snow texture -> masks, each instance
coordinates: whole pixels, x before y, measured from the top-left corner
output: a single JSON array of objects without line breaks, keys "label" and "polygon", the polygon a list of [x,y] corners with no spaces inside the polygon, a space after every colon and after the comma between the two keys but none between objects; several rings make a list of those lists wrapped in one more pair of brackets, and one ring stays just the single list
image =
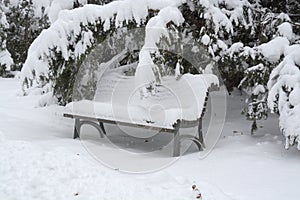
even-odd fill
[{"label": "snow texture", "polygon": [[261,63],[252,67],[250,67],[246,70],[250,72],[252,71],[263,70],[264,69],[264,65]]},{"label": "snow texture", "polygon": [[278,28],[278,32],[280,36],[282,36],[286,38],[290,41],[293,41],[295,37],[294,36],[292,25],[288,22],[285,22],[281,24],[276,28]]},{"label": "snow texture", "polygon": [[175,74],[175,78],[177,79],[181,77],[181,73],[182,67],[179,62],[176,63]]},{"label": "snow texture", "polygon": [[232,56],[236,53],[239,53],[243,50],[244,44],[240,42],[232,44],[230,48],[228,49],[228,53],[230,57],[234,57]]},{"label": "snow texture", "polygon": [[260,84],[256,86],[255,87],[252,92],[253,95],[259,95],[261,93],[265,93],[266,91],[263,85]]},{"label": "snow texture", "polygon": [[60,11],[68,9],[66,10],[68,10],[73,8],[74,4],[76,1],[80,4],[83,5],[87,4],[87,0],[53,0],[51,3],[51,4],[48,11],[48,15],[51,23],[54,23],[57,19],[59,15]]},{"label": "snow texture", "polygon": [[[77,154],[64,147],[56,147],[50,150],[46,150],[41,146],[31,142],[2,139],[0,142],[1,163],[0,170],[0,182],[5,184],[0,184],[0,199],[7,199],[32,200],[49,200],[58,199],[62,200],[77,199],[91,200],[100,199],[129,199],[142,199],[146,200],[157,199],[167,199],[176,200],[179,195],[181,200],[187,200],[195,198],[198,194],[190,189],[193,184],[192,182],[183,177],[173,177],[161,172],[156,175],[149,176],[146,183],[144,179],[133,176],[118,174],[103,167],[90,160],[88,156]],[[206,200],[213,200],[217,197],[222,199],[229,200],[228,197],[216,188],[208,183],[202,183],[200,185]],[[164,180],[158,184],[156,182],[160,180]],[[78,147],[82,146],[77,142]]]},{"label": "snow texture", "polygon": [[210,37],[206,34],[204,35],[203,35],[201,40],[202,44],[207,45],[208,45],[210,41]]}]

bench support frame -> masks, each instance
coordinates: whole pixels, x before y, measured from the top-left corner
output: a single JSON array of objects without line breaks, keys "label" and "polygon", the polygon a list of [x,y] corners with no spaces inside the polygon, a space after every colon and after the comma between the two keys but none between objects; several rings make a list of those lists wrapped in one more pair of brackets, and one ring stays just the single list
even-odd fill
[{"label": "bench support frame", "polygon": [[[202,121],[206,108],[209,93],[207,91],[204,105],[203,110],[199,119],[192,121],[183,120],[179,120],[173,125],[173,129],[157,127],[151,126],[151,124],[148,125],[136,124],[125,122],[116,121],[96,118],[70,114],[64,114],[64,117],[75,119],[74,134],[73,139],[80,138],[80,130],[82,126],[86,124],[95,127],[99,132],[101,139],[106,135],[106,131],[104,127],[104,123],[111,124],[118,124],[126,126],[136,127],[149,129],[153,130],[157,130],[160,132],[168,132],[174,134],[173,145],[173,157],[177,157],[180,156],[180,146],[182,140],[190,140],[195,143],[199,150],[200,151],[204,150],[205,148],[203,133],[202,128]],[[197,132],[197,136],[187,135],[180,135],[180,128],[189,128],[198,126]]]},{"label": "bench support frame", "polygon": [[106,135],[106,130],[105,132],[104,126],[102,122],[98,122],[100,123],[98,125],[96,122],[88,120],[82,120],[78,118],[75,118],[75,122],[74,131],[73,139],[80,138],[80,131],[82,126],[86,124],[89,125],[90,125],[97,129],[99,133],[101,138],[104,138],[104,135]]},{"label": "bench support frame", "polygon": [[[160,132],[170,132],[174,134],[173,145],[173,157],[177,157],[180,156],[180,149],[181,141],[184,140],[190,140],[196,144],[197,148],[201,151],[205,148],[203,137],[202,128],[202,118],[200,118],[196,121],[189,121],[181,120],[183,121],[177,120],[177,122],[173,125],[174,129],[161,129]],[[99,119],[95,119],[72,115],[65,114],[64,116],[67,117],[75,119],[74,132],[73,139],[80,138],[81,128],[84,125],[88,125],[92,126],[97,129],[99,133],[101,138],[102,138],[106,135],[106,131],[104,127],[104,123],[106,123]],[[195,125],[198,125],[198,131],[197,136],[187,135],[180,135],[180,129],[182,128],[186,128],[195,127]],[[143,126],[139,125],[131,124],[132,126],[139,127],[143,127],[151,129],[151,126]],[[103,120],[107,123],[116,124],[120,124],[118,123],[119,122]]]}]

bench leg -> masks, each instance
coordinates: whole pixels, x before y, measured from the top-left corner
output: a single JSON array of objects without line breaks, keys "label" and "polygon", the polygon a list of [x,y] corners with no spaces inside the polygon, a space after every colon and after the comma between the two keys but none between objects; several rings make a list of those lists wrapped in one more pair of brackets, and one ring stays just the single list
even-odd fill
[{"label": "bench leg", "polygon": [[175,134],[174,132],[174,142],[173,146],[174,144],[173,149],[173,157],[177,157],[180,156],[180,143],[179,132],[178,130]]},{"label": "bench leg", "polygon": [[202,123],[202,116],[199,120],[198,131],[198,137],[199,141],[201,144],[202,148],[198,150],[203,150],[203,148],[205,148],[204,138],[203,138]]},{"label": "bench leg", "polygon": [[[96,122],[92,121],[76,119],[75,120],[74,134],[73,138],[75,138],[73,139],[80,138],[80,132],[81,126],[86,124],[89,125],[94,126],[92,127],[96,128],[99,133],[101,138],[104,138],[104,134],[105,136],[106,134],[103,124],[103,123],[97,124]],[[102,126],[100,125],[102,124]]]},{"label": "bench leg", "polygon": [[80,136],[80,130],[81,126],[80,119],[75,119],[74,133],[73,138],[74,139],[81,137]]},{"label": "bench leg", "polygon": [[103,122],[99,122],[100,128],[102,131],[105,136],[106,134],[106,130],[105,130]]},{"label": "bench leg", "polygon": [[179,131],[180,125],[180,121],[177,121],[177,122],[175,126],[174,136],[173,149],[173,157],[177,157],[180,156],[180,138]]},{"label": "bench leg", "polygon": [[176,123],[174,134],[173,155],[173,157],[177,157],[180,156],[180,148],[181,140],[191,140],[196,144],[199,151],[201,151],[205,148],[203,135],[202,126],[202,118],[199,119],[198,130],[198,136],[196,137],[189,135],[180,135],[180,130],[179,132],[180,125],[180,121]]}]

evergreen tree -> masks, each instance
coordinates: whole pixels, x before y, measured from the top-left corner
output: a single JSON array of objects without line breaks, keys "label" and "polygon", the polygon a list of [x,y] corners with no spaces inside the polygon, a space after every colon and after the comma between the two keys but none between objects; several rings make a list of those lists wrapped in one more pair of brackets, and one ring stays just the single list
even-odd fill
[{"label": "evergreen tree", "polygon": [[8,28],[8,23],[6,19],[5,13],[3,12],[4,6],[2,5],[0,5],[0,76],[5,76],[7,71],[10,71],[10,68],[13,63],[13,61],[11,57],[11,55],[7,49],[7,44],[6,46],[7,40],[7,36],[6,32]]},{"label": "evergreen tree", "polygon": [[26,59],[28,49],[33,40],[41,33],[41,31],[49,26],[47,16],[44,9],[41,11],[43,12],[41,17],[37,17],[34,12],[34,6],[32,0],[20,0],[18,6],[10,6],[7,13],[6,12],[8,23],[9,21],[9,27],[7,31],[7,46],[8,50],[12,53],[12,57],[15,63],[13,70],[21,70],[22,66]]},{"label": "evergreen tree", "polygon": [[[251,130],[252,135],[257,128],[256,121],[262,119],[266,119],[268,115],[269,111],[267,104],[267,99],[269,92],[267,87],[267,83],[269,79],[271,73],[274,68],[279,65],[283,58],[284,57],[283,52],[278,59],[270,61],[268,58],[261,50],[265,44],[269,44],[269,50],[275,48],[279,48],[276,46],[272,47],[272,40],[275,44],[275,39],[278,44],[282,43],[282,40],[278,40],[277,36],[286,36],[281,34],[279,30],[280,25],[284,24],[285,26],[283,32],[288,32],[287,28],[291,27],[293,23],[290,18],[288,14],[282,13],[288,11],[287,6],[288,4],[284,1],[277,2],[275,1],[261,1],[261,4],[258,4],[256,8],[260,8],[256,10],[258,23],[257,23],[255,32],[259,34],[257,38],[257,45],[263,45],[257,47],[254,59],[252,59],[252,62],[246,62],[249,64],[249,68],[244,71],[245,76],[240,84],[240,88],[243,88],[250,92],[249,97],[247,100],[247,107],[244,112],[247,118],[254,121],[253,122]],[[294,34],[292,32],[290,37],[288,38],[290,43],[294,43],[295,37],[291,36]],[[286,46],[288,46],[288,43],[286,39]]]},{"label": "evergreen tree", "polygon": [[[218,65],[222,77],[229,91],[238,86],[249,93],[248,106],[245,112],[247,118],[253,120],[252,133],[256,128],[256,120],[268,117],[267,98],[269,94],[268,79],[271,73],[284,58],[286,48],[291,44],[295,43],[299,37],[295,37],[295,27],[297,23],[291,19],[292,14],[283,12],[292,12],[291,5],[299,5],[294,1],[264,1],[257,0],[227,1],[189,0],[185,3],[178,4],[174,15],[167,15],[173,17],[180,14],[184,19],[182,23],[170,21],[163,27],[178,34],[168,36],[175,39],[172,44],[176,49],[185,50],[176,42],[176,38],[195,38],[195,43],[201,43],[211,57]],[[33,50],[25,63],[24,74],[26,71],[24,89],[26,94],[26,87],[44,87],[50,83],[54,94],[60,99],[60,103],[65,104],[71,100],[73,81],[78,71],[80,65],[96,44],[104,41],[107,36],[112,35],[125,26],[127,30],[140,26],[147,27],[155,21],[161,10],[170,6],[162,4],[159,8],[153,7],[145,0],[138,8],[130,1],[125,0],[108,6],[95,6],[95,11],[99,8],[106,10],[107,14],[102,13],[82,14],[86,8],[76,10],[81,14],[77,16],[75,11],[63,16],[60,20],[61,24],[54,24],[32,44],[37,48],[46,39],[53,37],[53,41],[46,42],[46,49],[43,45],[43,51],[38,54]],[[207,63],[201,63],[202,67],[190,65],[188,60],[183,59],[184,55],[174,55],[167,50],[150,53],[148,61],[155,66],[152,70],[156,77],[151,79],[159,83],[160,75],[169,73],[165,66],[175,67],[180,66],[181,73],[202,73]],[[138,58],[129,52],[122,61],[123,65]],[[184,45],[191,44],[188,49],[193,49],[194,44],[187,39]],[[164,44],[164,36],[157,43]],[[71,21],[72,17],[76,17],[77,21]],[[63,27],[64,32],[56,32]],[[106,49],[109,51],[113,51],[113,47]],[[42,71],[37,67],[43,66]],[[138,56],[139,60],[145,61]],[[91,72],[81,72],[89,74]],[[188,54],[193,55],[191,51]]]},{"label": "evergreen tree", "polygon": [[[293,23],[294,27],[293,26],[294,32],[298,35],[300,35],[300,1],[296,0],[288,0],[287,7],[287,12]],[[299,44],[299,37],[298,39],[297,38]]]}]

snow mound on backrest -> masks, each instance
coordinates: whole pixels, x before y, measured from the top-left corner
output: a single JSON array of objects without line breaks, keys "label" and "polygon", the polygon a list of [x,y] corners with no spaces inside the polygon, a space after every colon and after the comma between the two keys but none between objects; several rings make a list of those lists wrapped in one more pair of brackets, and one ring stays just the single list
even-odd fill
[{"label": "snow mound on backrest", "polygon": [[146,30],[145,43],[140,52],[139,57],[139,62],[136,70],[135,77],[135,82],[136,86],[141,88],[141,92],[144,96],[146,94],[146,90],[145,86],[156,82],[156,78],[154,74],[153,70],[159,71],[153,61],[151,57],[151,53],[158,52],[157,44],[163,36],[168,37],[167,23],[172,22],[178,26],[183,23],[184,19],[181,13],[177,7],[167,7],[160,10],[158,15],[150,19],[146,26]]}]

